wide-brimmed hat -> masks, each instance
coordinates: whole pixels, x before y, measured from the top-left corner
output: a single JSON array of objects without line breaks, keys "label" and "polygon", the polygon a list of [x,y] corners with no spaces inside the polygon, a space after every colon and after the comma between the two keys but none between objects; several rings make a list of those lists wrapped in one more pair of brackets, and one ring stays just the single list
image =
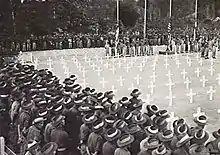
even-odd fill
[{"label": "wide-brimmed hat", "polygon": [[135,124],[129,124],[129,125],[125,127],[125,132],[128,134],[134,134],[140,131],[141,131],[141,129],[139,125]]},{"label": "wide-brimmed hat", "polygon": [[113,98],[115,96],[113,91],[108,91],[104,93],[104,96],[108,98]]},{"label": "wide-brimmed hat", "polygon": [[169,150],[163,145],[161,145],[157,147],[158,148],[152,151],[152,155],[171,155],[171,150]]},{"label": "wide-brimmed hat", "polygon": [[46,118],[47,117],[49,113],[48,113],[47,109],[43,108],[41,109],[39,109],[37,113],[38,113],[38,117],[41,117]]},{"label": "wide-brimmed hat", "polygon": [[193,144],[189,147],[189,151],[190,155],[193,155],[204,154],[202,153],[205,147],[204,145]]},{"label": "wide-brimmed hat", "polygon": [[218,130],[213,132],[212,134],[214,138],[219,139],[220,137],[220,129],[218,129]]},{"label": "wide-brimmed hat", "polygon": [[159,111],[159,107],[156,105],[147,105],[146,108],[148,112],[148,113],[150,116],[157,113]]},{"label": "wide-brimmed hat", "polygon": [[82,105],[77,109],[81,112],[88,112],[92,111],[92,107],[88,105]]},{"label": "wide-brimmed hat", "polygon": [[91,113],[89,114],[84,115],[82,119],[83,123],[87,124],[91,124],[97,121],[98,119],[96,115],[95,117],[95,115]]},{"label": "wide-brimmed hat", "polygon": [[121,108],[121,105],[119,103],[115,102],[111,104],[109,108],[109,113],[111,114],[115,114],[119,112]]},{"label": "wide-brimmed hat", "polygon": [[64,107],[61,103],[59,104],[55,104],[53,107],[53,113],[56,114],[61,114],[63,111]]},{"label": "wide-brimmed hat", "polygon": [[184,134],[181,134],[177,136],[177,140],[178,140],[176,144],[176,148],[177,146],[178,148],[182,146],[191,140],[193,137],[191,137],[186,133],[182,133]]},{"label": "wide-brimmed hat", "polygon": [[54,154],[54,152],[58,149],[58,145],[57,144],[53,142],[50,142],[46,144],[46,146],[45,144],[41,150],[40,155],[49,155],[52,154],[50,155]]},{"label": "wide-brimmed hat", "polygon": [[99,92],[96,97],[98,97],[96,98],[100,101],[105,97],[103,92]]},{"label": "wide-brimmed hat", "polygon": [[139,89],[136,89],[132,90],[132,91],[130,95],[134,97],[137,97],[141,95],[142,94]]},{"label": "wide-brimmed hat", "polygon": [[74,102],[75,105],[82,105],[84,101],[83,101],[81,97],[76,97],[73,102]]},{"label": "wide-brimmed hat", "polygon": [[121,115],[121,118],[125,120],[126,121],[132,120],[133,116],[133,114],[129,111],[128,110],[124,111]]},{"label": "wide-brimmed hat", "polygon": [[123,131],[123,129],[124,131],[127,125],[128,125],[124,120],[120,119],[116,121],[113,125],[113,127],[114,127],[118,129]]},{"label": "wide-brimmed hat", "polygon": [[25,110],[30,110],[33,106],[33,102],[30,102],[29,100],[29,102],[25,100],[26,101],[22,101],[21,104],[21,108]]},{"label": "wide-brimmed hat", "polygon": [[203,126],[207,124],[208,120],[208,117],[205,115],[202,114],[194,118],[194,122],[199,125]]},{"label": "wide-brimmed hat", "polygon": [[36,117],[32,123],[34,125],[45,121],[46,119],[42,117],[38,117],[37,119]]},{"label": "wide-brimmed hat", "polygon": [[172,140],[174,136],[174,134],[172,130],[166,130],[158,134],[158,137],[160,141],[165,142],[172,141]]},{"label": "wide-brimmed hat", "polygon": [[105,123],[102,119],[99,119],[95,122],[94,123],[92,129],[94,132],[98,132],[102,130],[104,129],[102,128],[104,128],[106,124]]},{"label": "wide-brimmed hat", "polygon": [[159,130],[157,126],[151,125],[152,126],[148,126],[144,128],[144,129],[148,136],[149,135],[154,135],[158,134]]},{"label": "wide-brimmed hat", "polygon": [[150,137],[144,142],[143,146],[144,150],[153,149],[157,148],[160,144],[159,140],[158,139],[153,137]]},{"label": "wide-brimmed hat", "polygon": [[158,128],[162,130],[163,129],[167,127],[168,123],[169,122],[165,121],[167,120],[161,117],[157,118],[159,119],[156,119],[155,123],[158,127]]},{"label": "wide-brimmed hat", "polygon": [[121,97],[123,98],[119,100],[119,103],[125,106],[129,105],[131,103],[128,98],[129,97]]},{"label": "wide-brimmed hat", "polygon": [[119,148],[121,148],[129,145],[133,143],[134,139],[135,140],[133,136],[129,134],[124,134],[117,140],[117,144]]},{"label": "wide-brimmed hat", "polygon": [[164,118],[169,118],[169,112],[168,111],[164,109],[165,110],[160,110],[155,114],[158,116]]},{"label": "wide-brimmed hat", "polygon": [[61,124],[65,118],[65,116],[61,115],[57,115],[55,116],[51,119],[53,123],[53,124],[55,127]]},{"label": "wide-brimmed hat", "polygon": [[198,130],[194,133],[193,137],[193,141],[197,144],[199,144],[197,145],[203,144],[208,141],[209,137],[209,133],[206,131],[202,129],[199,130]]},{"label": "wide-brimmed hat", "polygon": [[149,118],[150,120],[150,117],[144,114],[139,113],[139,114],[133,116],[132,121],[133,123],[141,125],[139,124],[142,124],[146,123],[146,122]]},{"label": "wide-brimmed hat", "polygon": [[181,124],[177,125],[174,129],[174,133],[177,135],[183,134],[184,133],[188,133],[189,129],[189,127],[185,124]]},{"label": "wide-brimmed hat", "polygon": [[121,135],[121,131],[119,129],[115,128],[112,128],[108,129],[104,135],[105,139],[108,141],[113,141],[119,139],[119,138]]},{"label": "wide-brimmed hat", "polygon": [[68,78],[72,81],[76,81],[77,80],[77,76],[75,75],[70,75],[70,78]]},{"label": "wide-brimmed hat", "polygon": [[89,94],[90,95],[96,95],[97,91],[96,93],[96,89],[92,88],[94,89],[90,89]]},{"label": "wide-brimmed hat", "polygon": [[73,87],[72,85],[66,85],[66,86],[70,87],[72,86],[72,88],[74,92],[79,92],[80,91],[82,87],[78,84],[74,84]]},{"label": "wide-brimmed hat", "polygon": [[182,124],[186,124],[186,120],[183,118],[179,118],[181,119],[176,120],[173,122],[173,126],[174,128],[178,125]]},{"label": "wide-brimmed hat", "polygon": [[72,98],[70,97],[66,97],[68,96],[64,97],[63,104],[65,107],[71,107],[73,105],[72,100]]},{"label": "wide-brimmed hat", "polygon": [[118,120],[116,119],[118,118],[113,115],[106,115],[104,118],[105,123],[110,124],[108,125],[112,125]]}]

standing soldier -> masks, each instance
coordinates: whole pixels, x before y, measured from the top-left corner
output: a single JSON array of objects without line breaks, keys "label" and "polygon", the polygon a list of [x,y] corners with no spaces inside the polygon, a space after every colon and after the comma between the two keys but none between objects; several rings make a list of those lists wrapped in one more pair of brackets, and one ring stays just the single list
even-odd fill
[{"label": "standing soldier", "polygon": [[27,39],[27,51],[30,51],[31,49],[31,40],[29,39]]},{"label": "standing soldier", "polygon": [[108,40],[106,40],[105,48],[106,52],[106,56],[111,56],[111,51],[109,50],[111,50],[110,46],[108,42]]}]

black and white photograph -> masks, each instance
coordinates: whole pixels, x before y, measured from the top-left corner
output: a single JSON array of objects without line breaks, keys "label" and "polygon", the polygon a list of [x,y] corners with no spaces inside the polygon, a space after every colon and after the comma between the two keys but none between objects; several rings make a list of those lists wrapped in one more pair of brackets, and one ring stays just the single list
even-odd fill
[{"label": "black and white photograph", "polygon": [[220,155],[220,0],[0,0],[0,155]]}]

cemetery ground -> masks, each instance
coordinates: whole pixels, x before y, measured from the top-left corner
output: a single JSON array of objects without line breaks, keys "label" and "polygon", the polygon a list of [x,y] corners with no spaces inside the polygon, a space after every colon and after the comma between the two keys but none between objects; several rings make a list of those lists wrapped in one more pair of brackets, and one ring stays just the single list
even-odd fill
[{"label": "cemetery ground", "polygon": [[185,118],[190,125],[194,126],[193,119],[194,116],[199,113],[205,113],[208,117],[208,124],[206,128],[210,133],[220,128],[220,109],[220,80],[220,58],[214,59],[209,59],[207,60],[200,58],[200,53],[188,53],[172,55],[159,55],[157,54],[161,47],[155,47],[156,54],[152,56],[147,56],[112,58],[105,56],[105,51],[103,48],[95,49],[80,49],[64,50],[42,51],[31,52],[23,53],[19,58],[22,63],[26,63],[30,61],[34,64],[37,69],[43,69],[47,68],[50,70],[63,81],[67,77],[74,73],[78,78],[77,83],[81,84],[84,87],[89,86],[96,89],[98,92],[101,91],[113,90],[115,93],[115,101],[117,101],[124,96],[129,96],[131,91],[135,88],[140,89],[142,93],[141,98],[148,104],[156,104],[161,109],[167,109],[170,113],[172,117],[169,119],[171,123],[177,117]]}]

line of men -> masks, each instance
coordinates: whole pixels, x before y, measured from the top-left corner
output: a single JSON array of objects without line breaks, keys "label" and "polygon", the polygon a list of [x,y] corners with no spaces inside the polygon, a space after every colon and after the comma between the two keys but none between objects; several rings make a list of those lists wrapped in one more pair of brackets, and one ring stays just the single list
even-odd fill
[{"label": "line of men", "polygon": [[215,140],[208,142],[210,135],[205,129],[208,122],[208,117],[202,113],[194,118],[195,125],[191,126],[182,118],[175,120],[172,124],[173,130],[170,129],[168,120],[170,116],[166,109],[160,109],[156,104],[146,105],[140,98],[141,93],[137,88],[131,92],[130,97],[124,96],[118,101],[114,101],[114,93],[111,91],[99,92],[94,88],[87,87],[83,89],[77,82],[77,77],[73,75],[61,82],[52,72],[45,69],[37,70],[31,65],[22,65],[18,63],[3,63],[0,72],[0,125],[0,136],[4,136],[8,145],[13,142],[15,146],[19,147],[19,151],[21,155],[120,155],[216,155],[220,154],[220,129],[212,133]]}]

